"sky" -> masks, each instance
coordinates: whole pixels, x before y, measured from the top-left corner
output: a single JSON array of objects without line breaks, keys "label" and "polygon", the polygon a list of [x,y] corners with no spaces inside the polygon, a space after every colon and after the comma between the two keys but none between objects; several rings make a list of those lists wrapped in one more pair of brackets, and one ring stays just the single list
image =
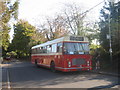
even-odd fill
[{"label": "sky", "polygon": [[[48,17],[53,17],[57,14],[55,13],[61,13],[61,12],[64,8],[66,3],[67,4],[75,3],[80,6],[83,12],[90,9],[91,8],[103,1],[105,0],[18,0],[20,1],[18,13],[18,19],[22,19],[27,21],[31,24],[35,26],[39,25],[40,23],[44,22],[45,19],[43,18]],[[94,21],[99,20],[100,11],[104,4],[103,2],[102,4],[101,4],[92,10],[87,14],[87,20],[90,21]],[[10,36],[12,40],[12,36],[14,32],[13,33],[13,29],[12,31],[11,29]]]},{"label": "sky", "polygon": [[[70,4],[72,3],[76,3],[81,7],[83,11],[85,11],[91,8],[92,7],[93,7],[99,3],[103,1],[104,0],[20,0],[19,11],[19,17],[17,18],[22,19],[29,21],[29,23],[31,23],[33,25],[39,24],[40,21],[44,21],[44,19],[43,18],[47,16],[52,17],[57,13],[60,13],[65,6],[65,4],[70,3]],[[90,12],[89,11],[89,15],[88,18],[92,20],[96,20],[97,19],[98,21],[99,15],[100,10],[104,4],[103,2],[102,4],[97,7]]]}]

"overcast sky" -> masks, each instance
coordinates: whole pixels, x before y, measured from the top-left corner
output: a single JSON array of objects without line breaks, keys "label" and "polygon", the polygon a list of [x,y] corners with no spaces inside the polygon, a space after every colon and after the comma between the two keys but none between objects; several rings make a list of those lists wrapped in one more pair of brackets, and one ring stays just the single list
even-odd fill
[{"label": "overcast sky", "polygon": [[[73,3],[73,2],[78,4],[82,9],[83,11],[87,10],[101,2],[105,0],[20,0],[19,11],[19,19],[24,19],[28,21],[30,21],[28,22],[34,25],[37,23],[38,25],[39,21],[41,21],[44,19],[42,18],[46,16],[53,17],[56,13],[60,13],[64,7],[66,5],[63,5],[69,3]],[[89,11],[88,17],[89,19],[94,20],[98,19],[99,18],[99,14],[100,10],[104,4],[103,2],[102,4],[101,4],[95,8],[90,12]]]},{"label": "overcast sky", "polygon": [[[61,12],[64,8],[66,3],[67,5],[67,3],[70,4],[75,3],[80,6],[83,12],[93,7],[101,2],[106,1],[104,0],[18,0],[20,1],[19,8],[19,12],[18,19],[23,19],[27,21],[31,24],[34,25],[38,25],[44,21],[44,17],[49,16],[49,17],[53,17],[57,14],[55,13],[61,13]],[[103,2],[102,4],[101,4],[92,10],[87,14],[87,19],[88,21],[92,21],[99,20],[100,11],[104,4]],[[12,36],[14,32],[13,33],[13,29],[12,31],[11,29],[10,36],[12,40]]]}]

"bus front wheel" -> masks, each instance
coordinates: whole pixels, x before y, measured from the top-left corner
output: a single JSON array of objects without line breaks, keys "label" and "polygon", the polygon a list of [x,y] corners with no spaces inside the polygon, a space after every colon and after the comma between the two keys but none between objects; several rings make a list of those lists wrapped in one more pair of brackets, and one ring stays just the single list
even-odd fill
[{"label": "bus front wheel", "polygon": [[50,68],[52,72],[56,72],[55,67],[55,63],[52,61],[50,65]]}]

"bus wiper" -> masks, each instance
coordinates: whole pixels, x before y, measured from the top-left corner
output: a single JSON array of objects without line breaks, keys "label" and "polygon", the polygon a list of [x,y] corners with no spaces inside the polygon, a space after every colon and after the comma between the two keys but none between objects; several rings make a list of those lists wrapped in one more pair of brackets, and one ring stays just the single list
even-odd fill
[{"label": "bus wiper", "polygon": [[74,49],[75,49],[74,53],[77,54],[78,54],[79,50],[78,52],[76,48],[74,44]]},{"label": "bus wiper", "polygon": [[82,43],[81,45],[84,52],[86,50],[84,49]]}]

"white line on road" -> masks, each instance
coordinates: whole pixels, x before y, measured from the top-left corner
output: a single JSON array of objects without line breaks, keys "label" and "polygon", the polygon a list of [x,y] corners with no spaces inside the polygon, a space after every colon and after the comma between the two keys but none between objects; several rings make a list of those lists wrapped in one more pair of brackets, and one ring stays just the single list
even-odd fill
[{"label": "white line on road", "polygon": [[2,90],[2,67],[0,63],[0,90]]},{"label": "white line on road", "polygon": [[9,75],[9,71],[7,69],[7,78],[8,88],[12,88],[10,86],[10,80]]},{"label": "white line on road", "polygon": [[8,86],[7,86],[9,90],[11,88],[10,83],[10,76],[8,68],[10,67],[7,67],[7,82]]}]

